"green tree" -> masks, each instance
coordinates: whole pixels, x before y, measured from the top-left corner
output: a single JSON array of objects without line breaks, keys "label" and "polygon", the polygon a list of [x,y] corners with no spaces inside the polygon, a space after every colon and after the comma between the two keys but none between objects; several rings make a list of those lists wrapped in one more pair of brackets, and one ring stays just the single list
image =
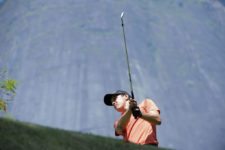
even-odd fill
[{"label": "green tree", "polygon": [[15,89],[16,91],[17,81],[13,79],[9,79],[7,73],[7,69],[0,69],[0,111],[5,111],[6,113],[7,109],[7,106],[9,101],[13,100],[16,94]]}]

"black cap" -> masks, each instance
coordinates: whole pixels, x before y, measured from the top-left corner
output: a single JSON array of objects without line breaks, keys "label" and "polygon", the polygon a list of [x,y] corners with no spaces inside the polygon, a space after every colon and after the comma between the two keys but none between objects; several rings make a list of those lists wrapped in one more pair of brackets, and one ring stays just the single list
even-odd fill
[{"label": "black cap", "polygon": [[117,90],[116,92],[107,94],[104,96],[104,103],[109,106],[112,106],[112,104],[111,100],[113,96],[116,96],[121,94],[125,94],[129,96],[130,97],[131,97],[129,93],[125,91],[121,90]]}]

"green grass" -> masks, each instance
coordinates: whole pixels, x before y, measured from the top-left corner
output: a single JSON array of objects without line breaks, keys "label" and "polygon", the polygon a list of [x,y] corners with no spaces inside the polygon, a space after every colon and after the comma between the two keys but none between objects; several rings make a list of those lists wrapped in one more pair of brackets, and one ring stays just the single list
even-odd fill
[{"label": "green grass", "polygon": [[[42,126],[28,123],[21,122],[13,120],[6,119],[0,118],[0,150],[114,150],[112,149],[121,150],[150,150],[159,149],[151,146],[144,146],[127,143],[123,142],[122,140],[106,137],[89,134],[87,134],[76,132],[68,131],[57,129]],[[164,148],[158,148],[163,149]]]}]

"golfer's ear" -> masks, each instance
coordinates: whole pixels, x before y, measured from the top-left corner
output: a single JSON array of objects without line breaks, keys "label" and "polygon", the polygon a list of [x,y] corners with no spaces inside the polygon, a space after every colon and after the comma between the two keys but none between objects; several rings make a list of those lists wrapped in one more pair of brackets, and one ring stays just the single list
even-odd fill
[{"label": "golfer's ear", "polygon": [[125,94],[124,97],[125,95],[126,99],[129,99],[129,95]]}]

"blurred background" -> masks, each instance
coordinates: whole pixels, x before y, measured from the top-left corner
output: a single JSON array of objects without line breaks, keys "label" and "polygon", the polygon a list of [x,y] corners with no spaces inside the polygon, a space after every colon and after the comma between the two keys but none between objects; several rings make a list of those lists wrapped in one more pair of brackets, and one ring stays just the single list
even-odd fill
[{"label": "blurred background", "polygon": [[17,80],[18,84],[14,100],[8,106],[7,112],[15,119],[57,128],[95,134],[114,138],[114,130],[113,126],[114,120],[120,115],[111,107],[104,106],[103,97],[106,93],[115,91],[119,89],[130,91],[120,16],[121,12],[125,11],[124,18],[125,28],[135,99],[140,102],[147,97],[153,99],[161,111],[162,124],[158,128],[158,137],[161,147],[187,150],[194,149],[199,149],[209,150],[214,149],[221,150],[225,148],[225,79],[225,0],[144,0],[140,1],[134,0],[97,0],[93,1],[87,0],[0,0],[0,68],[7,68],[9,76]]}]

